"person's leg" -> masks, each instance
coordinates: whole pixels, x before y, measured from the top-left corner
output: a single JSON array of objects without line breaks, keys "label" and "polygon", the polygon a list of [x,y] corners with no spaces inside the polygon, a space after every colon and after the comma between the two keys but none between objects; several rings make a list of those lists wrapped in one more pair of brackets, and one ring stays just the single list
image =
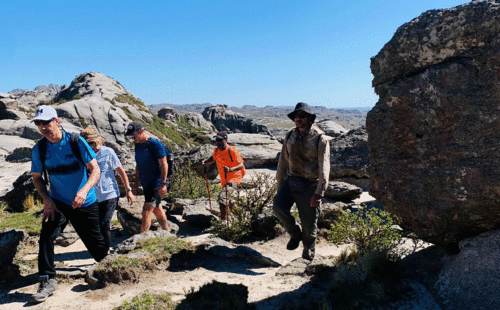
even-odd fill
[{"label": "person's leg", "polygon": [[67,224],[67,218],[59,212],[55,212],[54,221],[42,221],[42,227],[40,235],[39,244],[38,267],[38,272],[40,276],[45,275],[49,276],[49,278],[54,278],[56,274],[54,263],[54,243],[55,239],[59,236],[62,231]]},{"label": "person's leg", "polygon": [[153,198],[154,193],[154,189],[143,189],[145,200],[145,202],[143,206],[142,215],[141,231],[140,232],[142,233],[149,230],[151,225],[153,211],[155,204],[155,202]]},{"label": "person's leg", "polygon": [[290,235],[292,239],[300,239],[302,236],[300,227],[293,216],[291,215],[290,211],[295,201],[289,189],[288,180],[285,179],[283,183],[279,189],[274,199],[273,206],[273,210],[275,215],[280,221],[286,230]]},{"label": "person's leg", "polygon": [[89,206],[75,209],[70,206],[65,206],[61,211],[68,219],[72,224],[75,230],[91,255],[97,262],[101,261],[108,253],[108,248],[107,248],[103,237],[101,231],[99,223],[99,211],[97,202]]},{"label": "person's leg", "polygon": [[111,242],[111,238],[110,227],[111,219],[117,206],[118,198],[112,198],[105,201],[98,203],[99,215],[100,229],[107,247],[109,249]]},{"label": "person's leg", "polygon": [[159,190],[155,190],[153,197],[153,199],[155,203],[155,208],[153,209],[153,213],[154,213],[159,223],[159,224],[164,230],[169,231],[167,221],[166,215],[161,205],[161,198],[158,191]]},{"label": "person's leg", "polygon": [[303,194],[294,194],[294,198],[295,197],[301,223],[302,231],[302,239],[304,247],[302,257],[306,259],[310,260],[314,259],[315,253],[315,244],[317,233],[317,221],[320,214],[320,207],[314,208],[310,208],[310,200],[314,193],[316,189],[317,183],[312,183]]}]

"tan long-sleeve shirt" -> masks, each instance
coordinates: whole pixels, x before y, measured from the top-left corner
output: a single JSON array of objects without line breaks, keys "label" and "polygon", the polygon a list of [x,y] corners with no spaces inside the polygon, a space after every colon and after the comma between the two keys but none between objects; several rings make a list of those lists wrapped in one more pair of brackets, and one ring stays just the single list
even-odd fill
[{"label": "tan long-sleeve shirt", "polygon": [[286,134],[278,164],[276,179],[279,187],[281,186],[286,176],[292,176],[304,178],[318,182],[315,194],[323,196],[329,183],[330,163],[330,140],[321,129],[314,125],[312,125],[309,131],[301,137],[297,128],[292,129],[289,133]]}]

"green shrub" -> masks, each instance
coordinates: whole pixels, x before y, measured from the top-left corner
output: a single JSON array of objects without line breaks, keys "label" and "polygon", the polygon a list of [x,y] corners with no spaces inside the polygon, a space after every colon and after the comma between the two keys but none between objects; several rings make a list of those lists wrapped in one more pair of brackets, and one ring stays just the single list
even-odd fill
[{"label": "green shrub", "polygon": [[264,173],[256,173],[251,178],[251,180],[247,186],[251,189],[246,189],[242,186],[236,186],[230,193],[229,201],[233,206],[231,213],[228,220],[213,220],[212,225],[209,231],[219,237],[228,241],[239,242],[250,238],[253,234],[251,222],[254,216],[271,211],[272,202],[276,193],[275,180]]},{"label": "green shrub", "polygon": [[169,257],[173,254],[185,249],[193,250],[193,247],[191,243],[176,237],[171,237],[167,238],[153,238],[141,240],[139,242],[139,248],[132,252],[146,252],[151,254],[162,260],[164,259],[160,257]]},{"label": "green shrub", "polygon": [[114,310],[154,310],[158,309],[166,310],[175,309],[176,303],[172,301],[170,295],[166,294],[157,294],[143,293],[142,295],[134,297],[130,302],[124,300],[119,307],[114,308]]},{"label": "green shrub", "polygon": [[73,96],[72,100],[78,100],[82,98],[83,97],[79,94],[77,94]]},{"label": "green shrub", "polygon": [[331,225],[328,237],[329,241],[336,245],[347,243],[354,243],[354,245],[359,252],[363,252],[380,249],[390,251],[394,250],[401,240],[402,234],[396,226],[399,222],[398,218],[385,211],[382,211],[375,208],[367,209],[366,207],[362,207],[355,213],[341,212],[338,217],[337,221]]},{"label": "green shrub", "polygon": [[[196,173],[191,167],[191,163],[189,162],[176,170],[170,180],[171,184],[169,193],[167,194],[167,198],[196,199],[208,197],[208,194],[205,180]],[[215,199],[221,191],[220,185],[216,184],[209,184],[211,198]]]}]

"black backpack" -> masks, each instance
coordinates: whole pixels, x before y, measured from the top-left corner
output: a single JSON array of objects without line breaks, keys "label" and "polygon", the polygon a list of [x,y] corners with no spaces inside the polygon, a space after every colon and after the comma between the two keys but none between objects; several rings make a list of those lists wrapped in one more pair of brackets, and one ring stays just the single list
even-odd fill
[{"label": "black backpack", "polygon": [[[45,183],[48,184],[48,178],[47,171],[45,163],[46,159],[47,147],[47,139],[44,137],[38,142],[39,146],[39,152],[41,163],[42,163],[43,175]],[[85,168],[87,172],[88,175],[90,173],[89,172],[84,162],[78,144],[80,134],[76,133],[71,133],[70,144],[73,153],[78,160],[82,163]]]},{"label": "black backpack", "polygon": [[[163,146],[166,152],[166,158],[168,166],[167,178],[170,178],[171,176],[174,172],[174,157],[173,150],[168,146],[162,143],[161,143]],[[154,154],[154,150],[152,148],[152,144],[150,143],[148,143],[148,147],[153,154]]]}]

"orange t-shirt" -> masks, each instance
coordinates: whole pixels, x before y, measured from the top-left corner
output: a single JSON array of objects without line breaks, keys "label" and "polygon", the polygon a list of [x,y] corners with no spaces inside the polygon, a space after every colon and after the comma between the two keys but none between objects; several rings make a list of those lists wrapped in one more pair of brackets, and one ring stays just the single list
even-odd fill
[{"label": "orange t-shirt", "polygon": [[[226,183],[225,175],[223,167],[226,166],[232,168],[244,162],[238,150],[234,147],[228,145],[225,151],[221,151],[216,147],[213,153],[213,159],[216,161],[221,181],[221,186],[224,187]],[[239,184],[246,173],[245,168],[236,171],[227,173],[227,182],[237,183]]]}]

